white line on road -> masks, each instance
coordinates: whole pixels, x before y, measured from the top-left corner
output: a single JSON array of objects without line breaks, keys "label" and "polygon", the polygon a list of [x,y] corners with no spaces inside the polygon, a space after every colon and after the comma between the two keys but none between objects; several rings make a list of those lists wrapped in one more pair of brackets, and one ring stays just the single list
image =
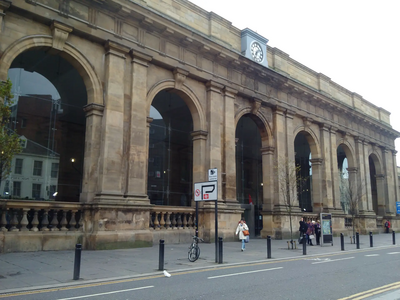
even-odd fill
[{"label": "white line on road", "polygon": [[276,267],[278,268],[265,269],[252,271],[237,273],[230,274],[217,276],[209,277],[208,278],[208,279],[212,279],[224,277],[235,276],[246,274],[256,273],[259,272],[270,271],[274,270],[283,269],[283,267]]},{"label": "white line on road", "polygon": [[370,255],[366,255],[364,256],[368,257],[381,256],[378,254],[371,254]]},{"label": "white line on road", "polygon": [[400,254],[400,252],[392,252],[387,254],[391,255],[396,254]]},{"label": "white line on road", "polygon": [[350,259],[352,259],[355,257],[349,257],[345,258],[332,260],[328,260],[319,262],[315,262],[311,264],[316,264],[325,263],[338,261]]},{"label": "white line on road", "polygon": [[145,289],[152,288],[155,286],[146,286],[144,287],[134,288],[130,289],[115,291],[111,292],[101,293],[89,295],[80,296],[68,298],[57,299],[60,300],[68,300],[84,298],[100,296],[112,294],[126,292],[131,291]]}]

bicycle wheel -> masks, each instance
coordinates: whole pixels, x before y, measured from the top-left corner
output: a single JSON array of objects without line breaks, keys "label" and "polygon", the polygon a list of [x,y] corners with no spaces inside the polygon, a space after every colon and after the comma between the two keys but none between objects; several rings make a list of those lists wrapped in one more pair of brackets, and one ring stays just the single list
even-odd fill
[{"label": "bicycle wheel", "polygon": [[199,257],[200,253],[200,248],[196,245],[191,245],[193,246],[189,249],[188,256],[189,261],[192,262],[196,261]]}]

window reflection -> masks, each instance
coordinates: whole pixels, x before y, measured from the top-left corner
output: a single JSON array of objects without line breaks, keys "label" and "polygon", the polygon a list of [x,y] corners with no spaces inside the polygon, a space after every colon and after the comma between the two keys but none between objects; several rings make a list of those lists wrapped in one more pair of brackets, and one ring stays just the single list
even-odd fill
[{"label": "window reflection", "polygon": [[[22,153],[15,155],[12,163],[11,174],[0,182],[0,189],[1,197],[21,199],[72,201],[78,201],[81,190],[85,132],[85,116],[82,108],[87,102],[86,88],[78,72],[64,59],[58,56],[51,55],[43,49],[25,52],[16,58],[12,64],[8,74],[13,84],[14,103],[12,107],[12,121],[9,129],[16,131],[20,138],[22,148]],[[70,161],[70,157],[75,157],[76,161],[73,167]]]},{"label": "window reflection", "polygon": [[192,190],[192,146],[191,133],[193,126],[192,120],[190,112],[185,103],[179,96],[166,92],[160,92],[153,101],[150,112],[150,116],[153,120],[150,127],[149,134],[148,182],[148,195],[152,204],[160,205],[191,206]]}]

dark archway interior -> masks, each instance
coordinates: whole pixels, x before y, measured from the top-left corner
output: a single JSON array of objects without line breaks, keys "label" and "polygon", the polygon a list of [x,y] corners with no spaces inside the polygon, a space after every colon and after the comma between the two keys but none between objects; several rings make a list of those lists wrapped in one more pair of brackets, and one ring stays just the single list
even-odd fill
[{"label": "dark archway interior", "polygon": [[28,51],[21,54],[14,60],[9,71],[9,76],[13,84],[14,104],[12,108],[12,128],[25,141],[22,153],[16,156],[11,176],[8,180],[8,193],[14,198],[43,200],[78,201],[82,186],[82,178],[86,120],[83,106],[87,104],[87,97],[86,88],[80,75],[70,63],[58,55],[52,55],[45,49]]},{"label": "dark archway interior", "polygon": [[370,177],[371,187],[372,201],[373,209],[376,214],[378,214],[378,195],[377,188],[376,173],[376,169],[374,161],[370,155],[369,157],[369,161]]},{"label": "dark archway interior", "polygon": [[342,146],[340,144],[337,150],[337,160],[339,175],[340,198],[341,207],[345,213],[348,213],[349,209],[349,199],[347,199],[349,192],[350,185],[349,184],[349,177],[347,167],[348,169],[348,161],[344,150]]},{"label": "dark archway interior", "polygon": [[183,206],[190,206],[192,198],[192,189],[193,147],[191,133],[193,129],[193,123],[190,111],[185,103],[180,96],[166,91],[162,91],[156,95],[153,101],[150,116],[153,120],[150,127],[149,144],[148,179],[148,195],[152,204],[160,205]]},{"label": "dark archway interior", "polygon": [[305,135],[302,133],[298,133],[295,139],[294,143],[295,157],[295,161],[296,167],[299,167],[298,175],[303,179],[298,181],[302,184],[298,188],[298,194],[299,206],[302,211],[312,212],[313,208],[311,194],[312,196],[311,183],[312,181],[311,164],[310,160],[311,156],[311,152],[310,147]]},{"label": "dark archway interior", "polygon": [[254,222],[255,234],[259,235],[262,228],[262,221],[260,217],[260,212],[262,209],[263,189],[262,182],[262,159],[260,150],[262,146],[261,139],[260,130],[250,114],[242,116],[237,125],[236,132],[236,178],[237,200],[246,207],[245,215],[247,222]]}]

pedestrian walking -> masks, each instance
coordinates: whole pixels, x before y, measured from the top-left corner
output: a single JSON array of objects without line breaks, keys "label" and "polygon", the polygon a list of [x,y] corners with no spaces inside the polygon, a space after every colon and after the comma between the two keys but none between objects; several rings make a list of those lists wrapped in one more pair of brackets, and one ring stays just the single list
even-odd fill
[{"label": "pedestrian walking", "polygon": [[386,220],[385,225],[386,233],[389,233],[390,225],[391,225],[389,220]]},{"label": "pedestrian walking", "polygon": [[307,235],[307,243],[311,246],[313,246],[312,240],[315,238],[315,233],[314,226],[312,222],[316,222],[314,221],[308,221],[308,228],[306,233]]},{"label": "pedestrian walking", "polygon": [[306,234],[308,228],[307,224],[302,217],[299,222],[299,232],[300,236],[299,239],[299,244],[303,244],[301,243],[305,242],[303,239],[304,234]]},{"label": "pedestrian walking", "polygon": [[238,224],[236,231],[236,235],[240,234],[239,235],[239,240],[241,240],[241,251],[244,251],[245,249],[245,243],[248,238],[249,233],[249,229],[247,225],[244,220],[243,218]]},{"label": "pedestrian walking", "polygon": [[315,234],[316,238],[316,244],[319,245],[320,245],[321,229],[320,220],[317,220],[315,224],[314,225]]}]

